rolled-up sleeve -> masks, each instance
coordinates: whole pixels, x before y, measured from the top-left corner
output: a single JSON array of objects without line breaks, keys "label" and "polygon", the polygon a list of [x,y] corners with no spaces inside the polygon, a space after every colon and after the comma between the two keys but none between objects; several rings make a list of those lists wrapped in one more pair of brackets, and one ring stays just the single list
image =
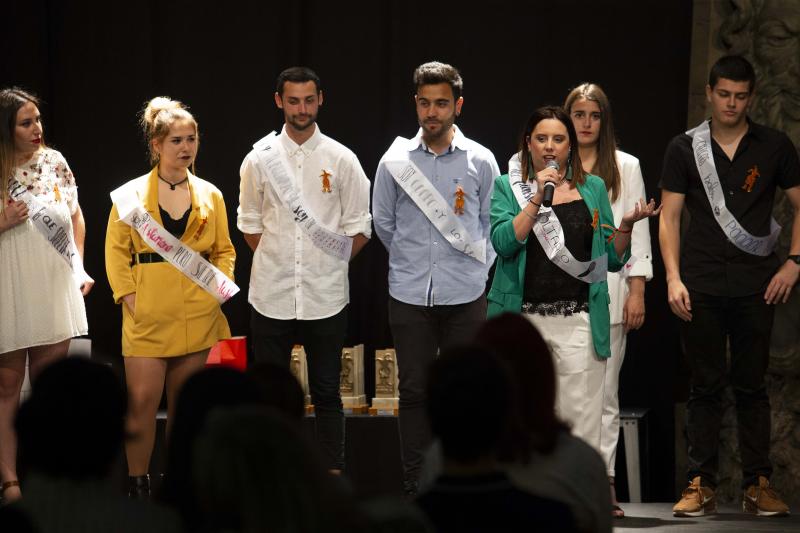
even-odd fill
[{"label": "rolled-up sleeve", "polygon": [[342,190],[340,198],[342,211],[341,226],[344,235],[351,237],[362,233],[367,238],[371,238],[371,226],[372,218],[370,214],[370,198],[369,193],[370,183],[356,156],[352,153],[348,159],[343,160],[339,171],[346,173],[345,186]]},{"label": "rolled-up sleeve", "polygon": [[263,181],[254,155],[252,153],[246,156],[240,168],[240,186],[239,205],[237,211],[237,227],[243,234],[263,234],[262,208],[263,200]]},{"label": "rolled-up sleeve", "polygon": [[[648,281],[653,278],[652,255],[649,225],[649,217],[635,222],[631,237],[631,253],[634,260],[627,276],[643,276]],[[626,189],[626,212],[632,209],[639,199],[646,199],[646,193],[640,165],[638,159],[630,170],[629,176],[623,176],[628,181]]]}]

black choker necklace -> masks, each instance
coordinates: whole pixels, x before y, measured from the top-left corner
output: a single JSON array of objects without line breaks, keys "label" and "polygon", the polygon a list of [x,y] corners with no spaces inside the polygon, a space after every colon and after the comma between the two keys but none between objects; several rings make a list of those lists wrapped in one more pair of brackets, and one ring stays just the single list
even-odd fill
[{"label": "black choker necklace", "polygon": [[185,182],[188,181],[188,175],[182,180],[178,182],[174,183],[174,184],[165,179],[158,172],[158,177],[163,181],[169,185],[170,189],[174,191],[178,185],[180,185]]}]

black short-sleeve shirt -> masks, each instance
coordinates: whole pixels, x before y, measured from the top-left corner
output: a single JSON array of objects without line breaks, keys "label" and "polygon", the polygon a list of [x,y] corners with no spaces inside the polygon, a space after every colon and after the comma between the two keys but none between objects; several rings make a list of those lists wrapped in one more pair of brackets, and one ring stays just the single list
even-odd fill
[{"label": "black short-sleeve shirt", "polygon": [[[675,137],[668,146],[665,156],[660,186],[664,190],[684,194],[686,205],[691,217],[681,248],[680,268],[682,281],[691,290],[717,296],[744,296],[763,292],[779,266],[776,254],[764,257],[750,254],[741,250],[728,240],[716,220],[700,179],[692,151],[691,137],[682,134]],[[785,133],[748,121],[749,129],[740,142],[732,161],[712,137],[711,141],[714,160],[728,209],[744,228],[753,235],[764,236],[769,234],[776,185],[786,189],[800,185],[800,162],[795,147]],[[757,175],[749,193],[745,183],[748,175]]]}]

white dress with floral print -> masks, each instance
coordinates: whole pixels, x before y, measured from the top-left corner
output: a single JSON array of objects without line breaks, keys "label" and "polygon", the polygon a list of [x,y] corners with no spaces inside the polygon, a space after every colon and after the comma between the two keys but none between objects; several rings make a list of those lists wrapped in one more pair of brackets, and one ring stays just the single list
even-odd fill
[{"label": "white dress with floral print", "polygon": [[[88,329],[84,300],[73,278],[71,269],[30,221],[26,220],[23,224],[0,233],[0,354],[23,348],[50,344],[87,333]],[[16,168],[14,178],[26,187],[41,201],[51,205],[71,230],[71,216],[78,208],[77,189],[74,178],[63,156],[55,150],[42,149],[28,162]]]}]

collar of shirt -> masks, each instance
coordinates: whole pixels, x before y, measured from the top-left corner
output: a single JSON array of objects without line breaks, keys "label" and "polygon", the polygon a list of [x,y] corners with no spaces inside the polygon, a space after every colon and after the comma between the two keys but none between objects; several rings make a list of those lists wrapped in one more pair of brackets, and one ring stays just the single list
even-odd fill
[{"label": "collar of shirt", "polygon": [[[747,150],[750,142],[753,141],[760,143],[768,139],[765,136],[766,133],[763,127],[751,120],[748,115],[746,119],[748,127],[737,147],[737,149],[734,155],[734,159],[741,153]],[[712,138],[712,149],[716,156],[722,156],[729,160],[717,141],[714,139],[712,130],[711,140]],[[709,124],[712,119],[708,119]]]},{"label": "collar of shirt", "polygon": [[[457,126],[453,125],[454,136],[446,153],[451,153],[456,149],[467,151],[468,140]],[[409,141],[407,148],[409,152],[420,149],[426,152],[431,152],[422,137],[423,133],[421,127],[415,136],[411,139]]]},{"label": "collar of shirt", "polygon": [[301,153],[304,157],[308,157],[320,143],[322,139],[322,135],[318,125],[314,123],[314,132],[310,138],[300,146],[292,140],[286,132],[286,127],[285,123],[280,133],[280,137],[283,148],[290,157],[294,157]]}]

